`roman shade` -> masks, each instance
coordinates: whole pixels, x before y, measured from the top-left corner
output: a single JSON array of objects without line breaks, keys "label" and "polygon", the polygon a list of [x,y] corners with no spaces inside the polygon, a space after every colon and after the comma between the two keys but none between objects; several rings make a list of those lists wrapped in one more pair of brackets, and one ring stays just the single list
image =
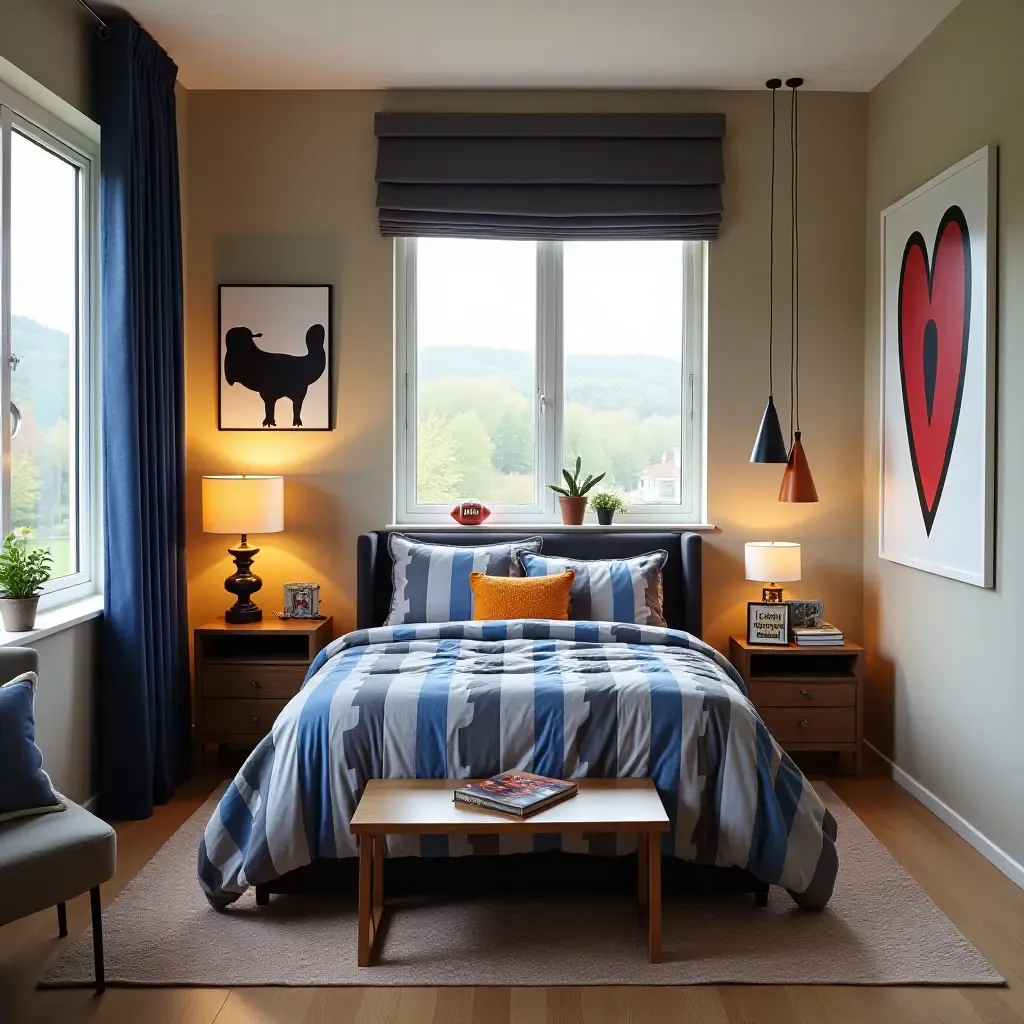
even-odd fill
[{"label": "roman shade", "polygon": [[722,218],[724,114],[711,113],[655,114],[457,114],[378,112],[374,121],[378,143],[376,176],[379,225],[383,236],[444,236],[513,239],[714,239]]}]

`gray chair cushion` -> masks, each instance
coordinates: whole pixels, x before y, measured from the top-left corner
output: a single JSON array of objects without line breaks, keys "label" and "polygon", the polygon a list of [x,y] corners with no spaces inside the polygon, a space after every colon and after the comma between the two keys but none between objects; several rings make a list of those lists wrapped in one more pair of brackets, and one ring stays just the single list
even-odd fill
[{"label": "gray chair cushion", "polygon": [[67,809],[61,812],[13,820],[0,824],[0,925],[65,901],[111,879],[116,865],[116,835],[109,825],[74,803],[69,802]]}]

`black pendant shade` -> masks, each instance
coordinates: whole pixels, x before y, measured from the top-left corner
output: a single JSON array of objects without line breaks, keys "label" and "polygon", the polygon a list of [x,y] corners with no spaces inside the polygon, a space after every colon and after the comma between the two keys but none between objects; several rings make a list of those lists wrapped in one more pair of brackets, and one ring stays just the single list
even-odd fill
[{"label": "black pendant shade", "polygon": [[787,449],[778,415],[774,403],[773,396],[769,395],[768,401],[759,427],[749,461],[753,463],[772,464],[788,464]]},{"label": "black pendant shade", "polygon": [[775,92],[782,84],[780,79],[769,79],[765,86],[772,91],[771,178],[769,232],[769,309],[768,342],[769,393],[767,403],[750,456],[750,463],[771,464],[787,464],[788,454],[773,396],[773,348],[774,248],[775,145],[776,122],[775,113]]}]

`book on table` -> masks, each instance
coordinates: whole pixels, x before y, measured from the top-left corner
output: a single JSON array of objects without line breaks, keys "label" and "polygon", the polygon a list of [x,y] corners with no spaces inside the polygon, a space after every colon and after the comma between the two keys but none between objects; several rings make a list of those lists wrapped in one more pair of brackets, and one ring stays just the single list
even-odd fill
[{"label": "book on table", "polygon": [[826,623],[819,627],[794,627],[792,631],[794,642],[801,646],[842,646],[844,642],[844,636],[841,630],[828,623]]},{"label": "book on table", "polygon": [[455,802],[511,814],[526,818],[577,794],[577,783],[545,777],[525,772],[508,771],[486,780],[471,783],[454,791],[453,797]]}]

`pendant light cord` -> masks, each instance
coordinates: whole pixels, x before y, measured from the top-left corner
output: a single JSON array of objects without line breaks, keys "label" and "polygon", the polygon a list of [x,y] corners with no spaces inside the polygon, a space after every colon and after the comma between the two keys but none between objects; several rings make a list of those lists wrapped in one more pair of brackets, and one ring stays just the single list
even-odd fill
[{"label": "pendant light cord", "polygon": [[776,154],[776,95],[777,87],[772,84],[771,89],[772,112],[771,143],[771,174],[770,219],[769,267],[769,334],[768,338],[769,356],[769,399],[773,398],[774,385],[773,376],[773,340],[774,336],[773,321],[774,311],[773,307],[774,299],[774,229]]},{"label": "pendant light cord", "polygon": [[799,404],[799,239],[798,222],[799,218],[798,201],[798,98],[796,81],[791,79],[786,85],[790,85],[792,95],[791,110],[791,204],[791,335],[790,368],[791,399],[790,410],[790,443],[792,447],[795,430],[800,431]]}]

